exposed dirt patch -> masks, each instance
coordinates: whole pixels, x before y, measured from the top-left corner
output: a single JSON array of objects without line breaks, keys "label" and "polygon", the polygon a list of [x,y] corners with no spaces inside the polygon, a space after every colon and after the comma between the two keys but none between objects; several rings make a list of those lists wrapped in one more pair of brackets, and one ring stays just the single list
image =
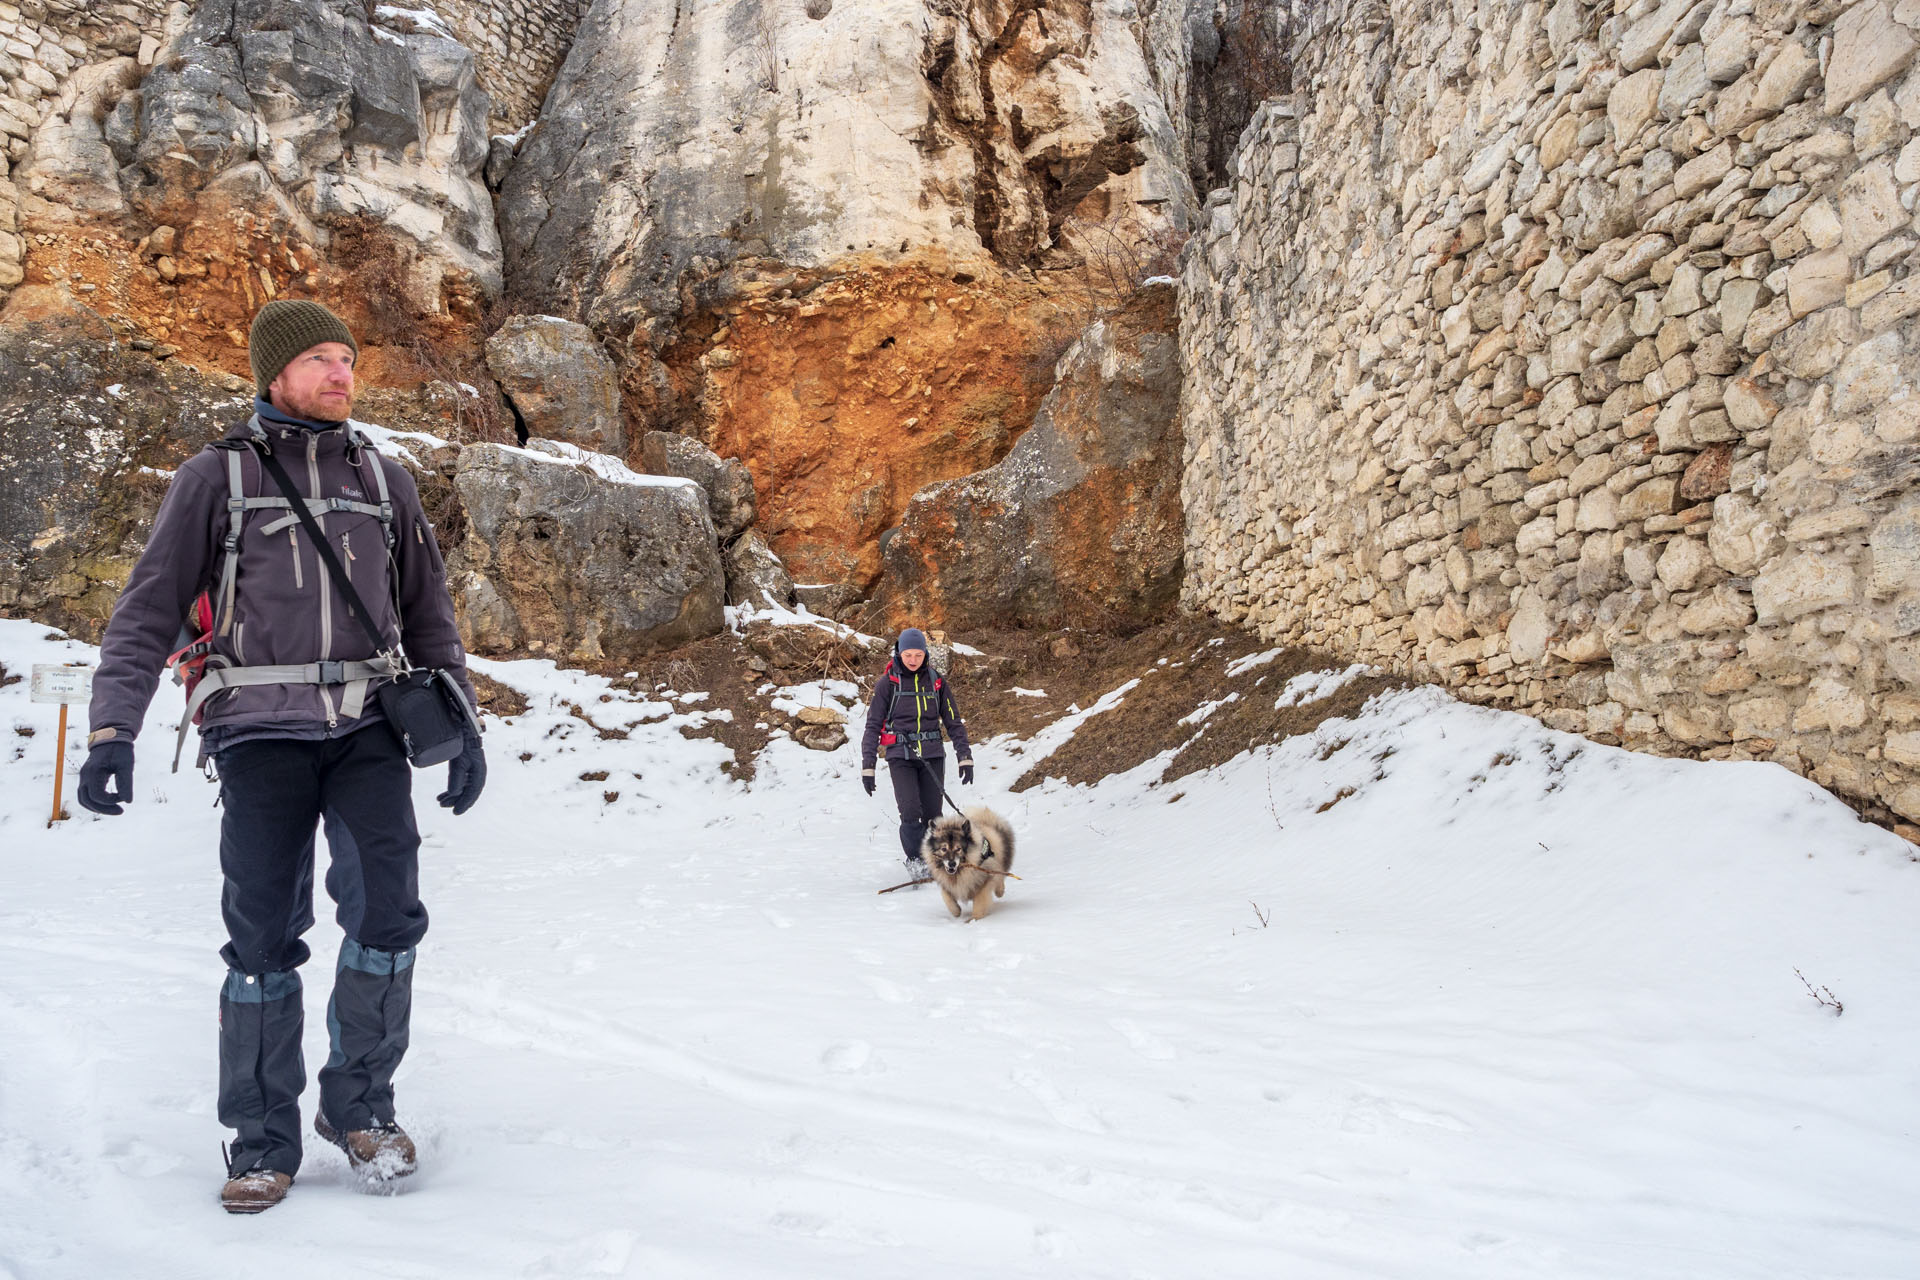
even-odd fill
[{"label": "exposed dirt patch", "polygon": [[[1367,676],[1347,682],[1329,696],[1300,706],[1274,706],[1287,681],[1307,671],[1342,671],[1347,664],[1325,653],[1289,648],[1259,666],[1236,668],[1235,663],[1271,648],[1251,634],[1204,619],[1179,619],[1124,637],[1071,633],[1007,633],[966,637],[967,644],[994,652],[994,659],[956,659],[956,687],[971,735],[978,741],[1006,732],[1025,739],[1077,706],[1084,708],[1132,678],[1140,680],[1115,709],[1092,718],[1067,744],[1024,773],[1011,789],[1021,792],[1052,776],[1078,785],[1126,771],[1163,752],[1178,749],[1162,781],[1170,782],[1225,762],[1254,747],[1311,731],[1327,720],[1352,716],[1376,693],[1408,685],[1399,677]],[[1211,715],[1191,720],[1197,708],[1214,704]]]},{"label": "exposed dirt patch", "polygon": [[524,713],[528,708],[528,702],[519,691],[479,673],[470,671],[469,675],[474,687],[481,710],[503,717],[510,717]]},{"label": "exposed dirt patch", "polygon": [[[750,625],[743,636],[728,632],[646,658],[633,665],[610,663],[588,668],[642,697],[661,697],[670,693],[704,692],[709,696],[696,703],[675,703],[686,710],[732,713],[730,719],[709,719],[700,727],[681,727],[684,738],[715,740],[730,750],[733,759],[721,767],[730,777],[750,783],[756,775],[758,754],[782,730],[802,738],[808,729],[774,708],[760,691],[765,686],[783,687],[818,679],[855,680],[863,668],[878,669],[878,662],[854,640],[840,638],[820,628]],[[592,722],[592,708],[581,708],[580,717]],[[602,735],[625,736],[624,730],[601,730]]]},{"label": "exposed dirt patch", "polygon": [[[1115,709],[1093,718],[1063,747],[1028,770],[1011,789],[1023,791],[1050,777],[1082,785],[1127,770],[1165,751],[1178,750],[1162,781],[1169,782],[1220,764],[1254,747],[1311,731],[1329,719],[1354,716],[1372,695],[1408,684],[1398,677],[1356,678],[1322,699],[1279,709],[1273,704],[1288,681],[1300,673],[1344,670],[1345,662],[1310,650],[1288,649],[1261,665],[1234,670],[1236,663],[1269,648],[1256,637],[1207,619],[1179,619],[1126,636],[1073,632],[1010,631],[953,637],[980,654],[955,654],[947,664],[963,718],[974,743],[1009,734],[1023,742],[1077,706],[1084,708],[1132,678],[1140,680]],[[705,700],[675,704],[687,710],[732,713],[680,733],[721,742],[733,755],[722,771],[743,782],[755,779],[758,754],[782,732],[804,741],[811,734],[841,750],[840,725],[806,725],[771,707],[768,690],[819,680],[844,680],[858,686],[861,701],[847,712],[846,735],[858,739],[871,691],[889,653],[886,643],[864,646],[851,636],[811,627],[777,627],[762,623],[661,653],[629,668],[609,663],[590,669],[643,698],[705,691]],[[477,676],[483,706],[506,716],[525,709],[524,698]],[[571,713],[592,725],[594,707],[570,707]],[[624,737],[626,731],[594,725],[603,737]],[[1211,714],[1193,719],[1195,710],[1212,704]]]}]

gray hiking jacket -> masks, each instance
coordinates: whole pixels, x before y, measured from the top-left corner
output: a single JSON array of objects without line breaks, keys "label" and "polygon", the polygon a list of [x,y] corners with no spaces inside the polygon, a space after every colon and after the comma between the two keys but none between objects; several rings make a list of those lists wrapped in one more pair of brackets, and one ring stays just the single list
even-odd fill
[{"label": "gray hiking jacket", "polygon": [[[221,607],[229,517],[229,458],[237,456],[245,496],[279,498],[282,492],[264,469],[245,421],[180,467],[159,509],[148,543],[115,607],[103,641],[90,709],[90,730],[135,738],[190,608],[201,591],[213,591],[215,611],[212,666],[300,665],[328,660],[370,660],[374,647],[290,510],[267,508],[243,512],[230,618]],[[349,437],[344,424],[289,425],[261,417],[276,457],[301,495],[378,506],[379,486],[371,468],[381,466],[391,501],[396,542],[390,558],[378,515],[334,509],[314,516],[385,641],[399,643],[414,666],[448,668],[474,702],[439,548],[422,509],[416,484],[404,467]],[[356,714],[344,684],[271,684],[220,690],[204,707],[203,740],[208,751],[257,737],[325,738],[341,735],[380,719],[377,702],[369,696]]]}]

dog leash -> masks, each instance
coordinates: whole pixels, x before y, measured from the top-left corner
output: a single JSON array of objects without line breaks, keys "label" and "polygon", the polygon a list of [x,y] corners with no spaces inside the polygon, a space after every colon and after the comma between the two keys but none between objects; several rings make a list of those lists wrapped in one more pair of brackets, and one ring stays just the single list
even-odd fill
[{"label": "dog leash", "polygon": [[[962,810],[946,791],[943,784],[940,784],[942,796],[958,816],[967,819],[968,815]],[[995,874],[1018,880],[1022,878],[1007,871],[996,871],[981,866],[979,869],[989,874]],[[931,766],[923,757],[909,757],[926,769],[929,774],[933,772]],[[990,843],[982,836],[982,841],[988,859],[996,855]]]},{"label": "dog leash", "polygon": [[[956,815],[967,817],[964,812],[947,792],[942,782],[936,777],[936,784],[940,787],[941,793],[947,804],[952,808]],[[929,775],[933,775],[931,764],[921,757],[907,757],[923,768]]]}]

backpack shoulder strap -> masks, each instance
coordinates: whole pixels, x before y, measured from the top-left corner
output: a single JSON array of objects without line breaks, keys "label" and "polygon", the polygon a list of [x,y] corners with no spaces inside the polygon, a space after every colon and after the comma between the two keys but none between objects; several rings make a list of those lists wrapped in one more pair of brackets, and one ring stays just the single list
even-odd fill
[{"label": "backpack shoulder strap", "polygon": [[218,634],[225,636],[229,634],[233,625],[234,601],[240,541],[247,504],[241,465],[241,450],[244,446],[249,454],[252,448],[236,443],[224,449],[228,479],[227,531],[223,541],[223,561],[217,611],[220,620]]},{"label": "backpack shoulder strap", "polygon": [[386,545],[390,553],[397,543],[394,525],[394,508],[380,453],[370,440],[349,424],[346,429],[349,434],[349,440],[370,463],[379,500],[377,517],[381,522]]}]

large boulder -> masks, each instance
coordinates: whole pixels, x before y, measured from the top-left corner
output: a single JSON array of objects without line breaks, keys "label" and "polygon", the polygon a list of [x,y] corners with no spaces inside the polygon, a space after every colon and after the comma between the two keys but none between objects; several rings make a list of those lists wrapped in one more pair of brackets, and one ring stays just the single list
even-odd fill
[{"label": "large boulder", "polygon": [[778,556],[756,531],[748,531],[732,543],[725,552],[728,603],[758,609],[792,609],[795,599],[794,583]]},{"label": "large boulder", "polygon": [[614,364],[585,326],[554,316],[513,316],[486,343],[487,365],[519,416],[528,436],[570,443],[590,451],[625,456],[626,440],[618,377]]},{"label": "large boulder", "polygon": [[925,488],[909,503],[901,528],[885,542],[882,594],[893,620],[951,627],[1135,626],[1164,618],[1178,601],[1184,545],[1180,484],[1182,445],[1178,417],[1180,378],[1172,285],[1156,285],[1140,292],[1124,310],[1091,326],[1061,360],[1059,383],[1043,403],[1034,424],[1004,460],[985,471]]},{"label": "large boulder", "polygon": [[476,653],[535,652],[579,662],[622,660],[715,634],[722,628],[725,574],[703,491],[685,480],[638,475],[613,458],[552,441],[532,441],[527,449],[481,443],[462,450],[454,481],[465,511],[467,531],[452,589],[467,643]]},{"label": "large boulder", "polygon": [[746,464],[736,458],[723,459],[693,438],[673,432],[651,431],[644,437],[643,462],[650,473],[691,479],[705,490],[719,538],[731,538],[753,522],[756,510],[754,483]]}]

